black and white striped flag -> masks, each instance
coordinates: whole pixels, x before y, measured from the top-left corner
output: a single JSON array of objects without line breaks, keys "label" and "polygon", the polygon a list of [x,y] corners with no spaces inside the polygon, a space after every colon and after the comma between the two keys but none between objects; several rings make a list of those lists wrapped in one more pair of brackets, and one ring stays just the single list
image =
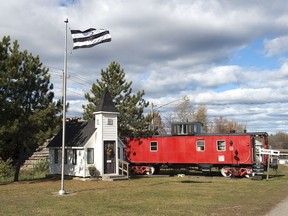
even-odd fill
[{"label": "black and white striped flag", "polygon": [[76,30],[71,30],[71,34],[73,39],[73,49],[84,48],[89,48],[101,43],[110,42],[111,40],[111,36],[108,30],[102,29],[97,29],[91,28],[84,31]]}]

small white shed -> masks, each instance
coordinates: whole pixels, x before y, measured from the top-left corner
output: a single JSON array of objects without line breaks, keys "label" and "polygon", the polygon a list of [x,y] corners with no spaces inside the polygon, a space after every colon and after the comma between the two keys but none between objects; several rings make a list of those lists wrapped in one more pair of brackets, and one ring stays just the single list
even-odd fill
[{"label": "small white shed", "polygon": [[[65,137],[66,141],[65,145],[64,170],[64,174],[70,176],[89,177],[90,175],[88,168],[90,166],[95,166],[101,176],[110,175],[119,175],[119,159],[123,160],[125,156],[124,155],[125,146],[122,141],[118,137],[118,127],[117,129],[119,111],[114,105],[109,91],[105,88],[100,104],[94,113],[95,117],[95,120],[87,121],[66,122],[66,133]],[[51,174],[61,174],[62,137],[62,129],[51,141],[48,145],[49,151],[49,168]]]}]

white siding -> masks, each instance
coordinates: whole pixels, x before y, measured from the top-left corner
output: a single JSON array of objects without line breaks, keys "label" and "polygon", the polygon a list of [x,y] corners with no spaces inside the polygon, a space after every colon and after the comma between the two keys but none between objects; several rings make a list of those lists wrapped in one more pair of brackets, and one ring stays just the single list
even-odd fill
[{"label": "white siding", "polygon": [[61,167],[60,169],[61,163],[61,157],[59,155],[59,151],[58,154],[58,162],[56,165],[54,162],[54,148],[49,148],[49,173],[52,174],[60,174],[61,172]]},{"label": "white siding", "polygon": [[[67,148],[67,163],[64,164],[64,173],[65,175],[76,176],[86,177],[86,170],[85,172],[86,165],[86,161],[84,151],[84,149],[76,149],[77,158],[75,166],[73,163],[73,149],[69,148],[68,150]],[[50,148],[49,151],[49,170],[51,174],[61,174],[62,156],[62,150],[58,148],[58,162],[56,165],[54,162],[54,148]]]},{"label": "white siding", "polygon": [[[95,151],[96,153],[96,131],[90,138],[87,143],[86,142],[85,148],[67,148],[67,164],[64,164],[64,174],[67,175],[85,177],[89,176],[89,174],[87,162],[87,148],[94,148],[94,158],[96,158]],[[49,170],[51,174],[61,174],[62,154],[62,152],[60,148],[58,148],[58,162],[56,165],[54,162],[54,149],[56,148],[50,148],[49,151]],[[77,160],[75,166],[73,163],[73,149],[77,149]]]},{"label": "white siding", "polygon": [[[103,140],[115,140],[117,137],[117,116],[115,115],[108,114],[104,114],[103,117],[103,122],[102,120],[103,128]],[[109,119],[113,121],[113,124],[111,125],[108,124]]]}]

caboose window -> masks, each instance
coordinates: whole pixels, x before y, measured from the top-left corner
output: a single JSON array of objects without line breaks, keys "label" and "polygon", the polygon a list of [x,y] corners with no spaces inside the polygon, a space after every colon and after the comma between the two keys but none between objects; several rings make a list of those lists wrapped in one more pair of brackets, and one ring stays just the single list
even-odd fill
[{"label": "caboose window", "polygon": [[217,150],[220,151],[226,151],[226,141],[220,140],[221,141],[217,141]]},{"label": "caboose window", "polygon": [[187,134],[186,127],[187,126],[183,124],[182,126],[181,124],[181,134]]},{"label": "caboose window", "polygon": [[205,149],[205,141],[203,140],[197,140],[196,145],[196,150],[199,151],[204,151]]},{"label": "caboose window", "polygon": [[157,151],[158,149],[158,143],[156,142],[150,142],[150,151]]}]

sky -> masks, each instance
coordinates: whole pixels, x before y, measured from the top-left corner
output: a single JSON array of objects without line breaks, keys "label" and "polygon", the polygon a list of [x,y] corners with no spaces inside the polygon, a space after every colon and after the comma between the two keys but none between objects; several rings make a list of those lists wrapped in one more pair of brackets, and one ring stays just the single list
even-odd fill
[{"label": "sky", "polygon": [[[133,92],[145,90],[145,100],[151,102],[146,112],[151,111],[151,103],[160,108],[158,110],[163,117],[173,110],[183,97],[188,97],[196,110],[201,104],[206,106],[209,121],[221,117],[238,122],[246,126],[248,132],[263,131],[270,133],[288,132],[288,4],[287,0],[274,0],[272,5],[271,0],[252,0],[248,1],[236,0],[136,0],[29,0],[25,1],[13,0],[6,1],[1,0],[0,15],[0,37],[10,36],[12,41],[17,40],[20,45],[20,50],[27,50],[34,55],[39,55],[41,61],[49,70],[54,87],[55,99],[62,98],[62,76],[64,65],[64,46],[66,25],[64,21],[68,18],[69,22],[67,26],[68,60],[67,101],[70,105],[67,117],[81,117],[83,112],[82,104],[87,104],[83,94],[89,93],[92,85],[96,80],[101,78],[101,69],[106,69],[112,61],[116,61],[125,72],[127,81],[132,81]],[[70,30],[85,30],[89,28],[109,29],[112,38],[111,42],[98,45],[92,48],[72,50],[73,46]]]}]

